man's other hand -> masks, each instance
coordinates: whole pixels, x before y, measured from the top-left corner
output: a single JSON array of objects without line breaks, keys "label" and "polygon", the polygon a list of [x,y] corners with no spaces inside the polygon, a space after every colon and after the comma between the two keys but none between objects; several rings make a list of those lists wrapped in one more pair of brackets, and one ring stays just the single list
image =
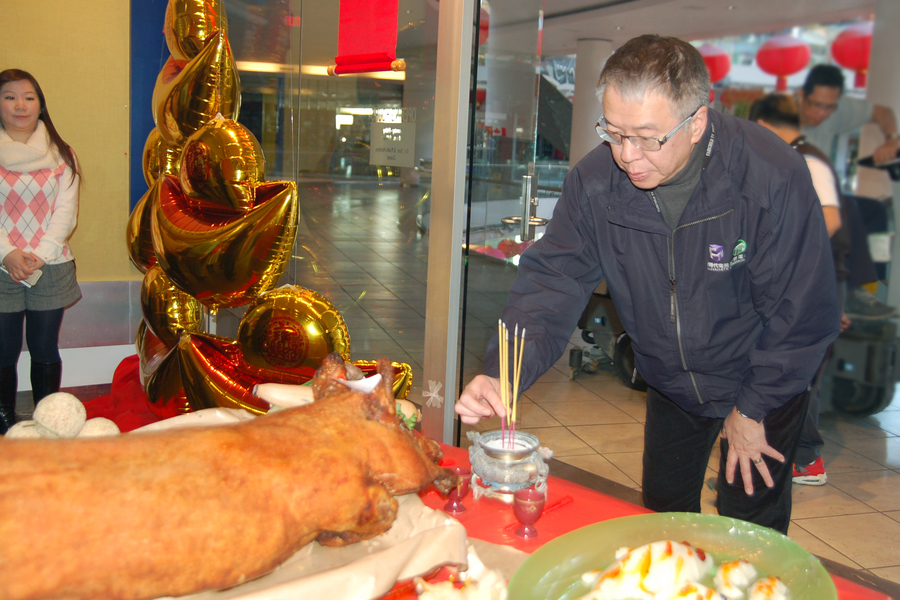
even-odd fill
[{"label": "man's other hand", "polygon": [[753,466],[759,471],[766,485],[770,488],[774,487],[774,481],[762,456],[765,455],[783,463],[785,459],[783,455],[767,444],[763,422],[759,422],[742,416],[735,407],[725,420],[721,436],[728,440],[728,452],[726,460],[726,481],[730,484],[734,483],[735,468],[739,463],[745,490],[748,496],[753,494],[752,472]]}]

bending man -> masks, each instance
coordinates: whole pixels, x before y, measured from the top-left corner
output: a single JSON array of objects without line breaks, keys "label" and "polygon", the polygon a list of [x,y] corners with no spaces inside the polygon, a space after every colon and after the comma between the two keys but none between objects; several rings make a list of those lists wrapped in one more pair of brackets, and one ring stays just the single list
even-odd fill
[{"label": "bending man", "polygon": [[[822,212],[802,156],[757,124],[708,110],[709,76],[698,50],[681,40],[649,35],[630,40],[610,57],[601,74],[598,91],[604,114],[595,128],[605,143],[588,154],[568,175],[546,234],[523,255],[502,319],[528,331],[520,380],[526,389],[561,356],[592,291],[605,278],[620,317],[633,342],[637,367],[649,385],[643,461],[644,506],[659,511],[700,511],[700,496],[711,447],[722,433],[717,506],[720,513],[786,531],[790,522],[792,461],[808,401],[808,388],[828,346],[838,333],[840,319],[830,247]],[[466,424],[503,411],[499,396],[497,338],[486,349],[486,374],[473,378],[455,407]]]}]

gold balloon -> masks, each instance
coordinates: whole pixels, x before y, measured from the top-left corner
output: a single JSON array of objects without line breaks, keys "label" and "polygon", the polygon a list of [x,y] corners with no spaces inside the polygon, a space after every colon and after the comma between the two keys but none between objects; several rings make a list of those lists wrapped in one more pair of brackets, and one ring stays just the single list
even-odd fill
[{"label": "gold balloon", "polygon": [[209,39],[203,50],[179,71],[171,58],[157,78],[152,97],[154,119],[161,136],[167,143],[177,146],[218,114],[234,119],[238,116],[240,105],[240,84],[231,49],[224,32],[220,31]]},{"label": "gold balloon", "polygon": [[159,338],[155,336],[149,328],[144,320],[141,320],[136,335],[136,348],[140,363],[139,376],[142,387],[146,388],[149,378],[158,368],[162,360],[171,348],[166,346]]},{"label": "gold balloon", "polygon": [[157,261],[153,245],[151,233],[151,218],[154,207],[159,204],[159,183],[158,179],[142,197],[131,212],[126,229],[126,239],[129,256],[132,262],[142,273],[146,273]]},{"label": "gold balloon", "polygon": [[[394,373],[394,378],[392,386],[393,395],[397,399],[406,399],[413,382],[413,374],[411,366],[407,363],[391,362]],[[353,362],[354,365],[360,368],[367,378],[377,373],[377,361],[358,360]]]},{"label": "gold balloon", "polygon": [[183,335],[177,347],[178,358],[185,392],[191,409],[196,410],[219,407],[244,409],[257,414],[268,413],[269,403],[253,395],[250,390],[263,380],[248,368],[243,358],[240,344],[233,340],[212,335],[195,333]]},{"label": "gold balloon", "polygon": [[260,368],[281,371],[294,374],[307,379],[311,378],[326,356],[333,352],[338,352],[346,362],[350,358],[350,337],[345,323],[340,313],[327,299],[316,292],[299,286],[285,285],[262,295],[247,309],[239,325],[237,337],[243,348],[244,356],[248,363]]},{"label": "gold balloon", "polygon": [[[251,391],[256,384],[269,382],[300,385],[310,378],[281,370],[261,369],[245,360],[246,350],[238,341],[203,333],[183,334],[179,343],[173,353],[177,353],[184,390],[190,410],[194,411],[209,408],[241,408],[257,414],[267,413],[270,407],[269,403],[253,395]],[[393,388],[397,398],[405,398],[412,380],[411,368],[404,363],[392,363],[394,370]],[[356,363],[368,377],[377,373],[374,362],[362,361]]]},{"label": "gold balloon", "polygon": [[215,118],[189,137],[185,143],[181,161],[180,178],[182,189],[187,196],[211,201],[237,210],[246,211],[254,205],[256,185],[265,180],[265,163],[263,153],[258,141],[248,129],[233,119]]},{"label": "gold balloon", "polygon": [[174,284],[214,310],[246,304],[276,285],[283,273],[290,255],[298,218],[296,186],[294,182],[271,182],[257,185],[255,206],[247,212],[239,212],[209,204],[201,206],[185,197],[176,178],[166,175],[160,182],[159,203],[152,215],[151,226],[153,245],[160,266]]},{"label": "gold balloon", "polygon": [[165,14],[164,27],[164,33],[167,45],[172,56],[179,60],[189,60],[196,56],[203,48],[207,40],[220,31],[227,34],[227,19],[223,2],[219,0],[169,0]]},{"label": "gold balloon", "polygon": [[151,131],[145,143],[142,160],[143,172],[148,187],[153,185],[161,174],[178,175],[181,161],[181,148],[170,144],[163,139],[158,129],[154,127]]},{"label": "gold balloon", "polygon": [[160,266],[156,265],[147,271],[143,280],[140,299],[144,320],[150,329],[169,349],[177,344],[182,331],[195,332],[201,329],[202,309],[200,303],[194,298],[176,287],[165,274]]},{"label": "gold balloon", "polygon": [[[164,419],[191,412],[191,406],[188,401],[183,383],[177,345],[171,349],[159,360],[158,367],[150,374],[144,387],[148,397],[149,407],[153,413]],[[183,337],[189,337],[186,333]]]}]

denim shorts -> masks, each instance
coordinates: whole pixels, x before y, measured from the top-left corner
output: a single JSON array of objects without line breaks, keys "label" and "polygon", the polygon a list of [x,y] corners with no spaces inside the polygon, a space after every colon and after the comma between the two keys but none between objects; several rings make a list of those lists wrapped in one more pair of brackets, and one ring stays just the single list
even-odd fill
[{"label": "denim shorts", "polygon": [[14,282],[7,273],[0,271],[0,312],[21,312],[26,310],[37,311],[52,310],[69,307],[79,300],[82,296],[76,277],[76,269],[74,260],[59,264],[45,265],[42,269],[43,275],[33,287],[29,288],[22,284]]}]

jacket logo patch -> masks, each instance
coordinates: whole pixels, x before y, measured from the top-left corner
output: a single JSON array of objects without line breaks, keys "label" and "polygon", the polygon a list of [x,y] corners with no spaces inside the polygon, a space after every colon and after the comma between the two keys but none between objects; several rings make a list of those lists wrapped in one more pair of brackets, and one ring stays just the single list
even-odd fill
[{"label": "jacket logo patch", "polygon": [[747,246],[745,240],[739,239],[736,243],[733,249],[730,261],[726,262],[725,249],[723,245],[715,244],[709,244],[708,249],[710,259],[706,266],[709,271],[722,272],[729,271],[734,267],[746,261],[746,254]]},{"label": "jacket logo patch", "polygon": [[708,244],[710,262],[707,263],[707,269],[710,271],[728,271],[730,268],[730,263],[726,262],[722,262],[725,256],[724,246],[717,244]]},{"label": "jacket logo patch", "polygon": [[739,239],[735,245],[733,252],[733,256],[731,262],[731,266],[735,266],[742,263],[746,261],[746,254],[747,246],[745,240]]}]

